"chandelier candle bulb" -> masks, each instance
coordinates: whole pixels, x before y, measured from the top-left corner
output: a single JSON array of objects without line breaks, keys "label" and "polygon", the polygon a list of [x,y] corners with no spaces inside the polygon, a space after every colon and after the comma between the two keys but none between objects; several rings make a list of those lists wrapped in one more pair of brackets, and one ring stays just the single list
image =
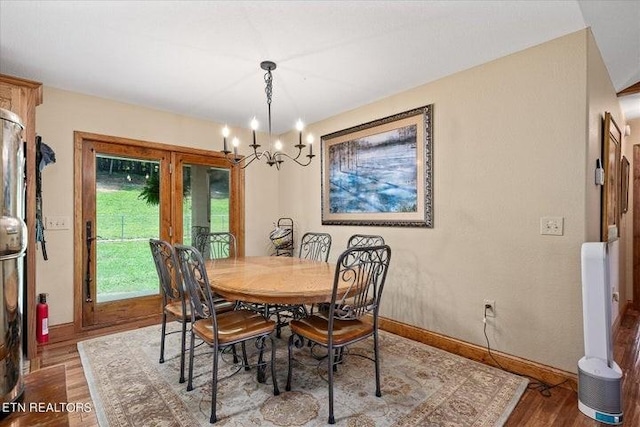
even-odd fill
[{"label": "chandelier candle bulb", "polygon": [[252,146],[253,148],[257,148],[258,146],[256,143],[256,131],[258,127],[259,124],[256,118],[254,117],[251,121],[250,125],[252,130],[252,139],[253,143]]},{"label": "chandelier candle bulb", "polygon": [[239,145],[239,141],[237,137],[234,137],[232,141],[233,149],[234,153],[234,157],[237,157],[237,149]]},{"label": "chandelier candle bulb", "polygon": [[297,147],[297,148],[301,148],[300,149],[304,147],[304,145],[302,142],[302,131],[304,127],[304,126],[303,122],[299,119],[296,123],[296,129],[298,130],[299,134],[299,143]]},{"label": "chandelier candle bulb", "polygon": [[222,131],[223,137],[223,151],[225,154],[229,153],[227,143],[227,138],[229,135],[229,130],[227,126],[225,126]]},{"label": "chandelier candle bulb", "polygon": [[312,134],[308,134],[307,137],[307,142],[309,146],[309,153],[308,157],[313,157],[313,153],[312,149],[313,143],[313,136]]}]

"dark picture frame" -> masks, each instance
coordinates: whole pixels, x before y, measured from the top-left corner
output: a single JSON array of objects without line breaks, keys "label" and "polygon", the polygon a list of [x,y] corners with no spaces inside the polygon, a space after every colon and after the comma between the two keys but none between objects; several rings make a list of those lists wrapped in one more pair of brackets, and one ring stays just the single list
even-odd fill
[{"label": "dark picture frame", "polygon": [[321,137],[322,201],[322,225],[347,225],[413,227],[433,227],[433,104],[414,109],[339,131]]},{"label": "dark picture frame", "polygon": [[621,147],[622,135],[620,129],[609,112],[605,112],[604,121],[602,154],[605,171],[604,182],[602,189],[602,198],[601,241],[606,242],[616,240],[619,236],[620,208],[620,180],[621,158]]}]

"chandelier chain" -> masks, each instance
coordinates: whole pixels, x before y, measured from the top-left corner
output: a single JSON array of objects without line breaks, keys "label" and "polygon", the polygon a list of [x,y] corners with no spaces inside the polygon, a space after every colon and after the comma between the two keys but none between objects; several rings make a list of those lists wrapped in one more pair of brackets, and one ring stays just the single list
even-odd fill
[{"label": "chandelier chain", "polygon": [[265,91],[267,98],[267,103],[270,105],[272,101],[272,85],[273,79],[272,75],[271,70],[269,70],[265,73],[264,77],[265,85],[266,83]]},{"label": "chandelier chain", "polygon": [[265,91],[267,99],[268,115],[268,126],[269,138],[271,138],[272,132],[271,104],[272,98],[273,87],[272,85],[273,81],[273,77],[270,69],[268,69],[264,76],[265,86]]}]

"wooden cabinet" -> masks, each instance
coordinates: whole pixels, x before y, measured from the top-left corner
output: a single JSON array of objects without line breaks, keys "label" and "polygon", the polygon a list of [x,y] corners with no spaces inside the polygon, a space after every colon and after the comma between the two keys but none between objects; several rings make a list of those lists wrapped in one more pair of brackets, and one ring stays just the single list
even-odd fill
[{"label": "wooden cabinet", "polygon": [[25,220],[28,230],[28,243],[26,255],[26,267],[24,271],[24,276],[26,283],[26,290],[23,297],[26,302],[26,328],[23,332],[23,341],[26,345],[28,359],[34,359],[37,353],[35,308],[36,304],[36,256],[35,223],[36,192],[35,177],[36,169],[35,159],[36,155],[35,144],[36,131],[35,126],[36,106],[42,103],[42,83],[0,74],[0,107],[12,111],[20,117],[25,127],[23,137],[26,142],[26,172],[25,176],[26,192],[26,216]]}]

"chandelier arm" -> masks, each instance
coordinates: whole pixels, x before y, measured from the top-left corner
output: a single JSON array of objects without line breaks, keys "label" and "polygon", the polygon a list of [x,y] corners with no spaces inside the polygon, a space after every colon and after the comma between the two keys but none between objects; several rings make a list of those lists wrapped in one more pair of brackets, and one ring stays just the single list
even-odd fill
[{"label": "chandelier arm", "polygon": [[[275,159],[275,155],[272,154],[267,150],[260,152],[255,151],[255,152],[247,156],[243,157],[239,162],[235,162],[235,164],[244,163],[240,167],[244,169],[256,160],[260,161],[264,158],[269,166],[277,165],[277,161]],[[248,162],[247,159],[251,159]]]},{"label": "chandelier arm", "polygon": [[[230,164],[235,166],[236,165],[240,165],[241,163],[248,164],[249,164],[255,160],[255,156],[252,154],[248,156],[238,156],[234,155],[234,157],[229,157],[227,152],[224,156],[224,159]],[[250,160],[247,162],[248,159],[252,159]]]},{"label": "chandelier arm", "polygon": [[256,148],[260,146],[256,144],[257,145],[251,147],[253,148],[253,152],[252,154],[256,159],[261,160],[261,159],[267,152],[267,158],[269,155],[267,151],[258,152]]},{"label": "chandelier arm", "polygon": [[[290,155],[283,152],[284,153],[280,153],[290,159],[295,160],[299,159],[302,154],[302,149],[306,147],[306,145],[300,143],[294,146],[298,150],[296,155],[293,157]],[[307,157],[309,156],[307,155],[306,155]],[[311,156],[314,157],[316,156]]]},{"label": "chandelier arm", "polygon": [[299,153],[296,157],[292,157],[286,153],[281,153],[283,152],[277,154],[280,156],[284,156],[288,158],[296,163],[301,166],[307,166],[311,163],[312,159],[316,155],[306,155],[305,158],[306,156],[309,160],[305,163],[300,162],[298,159],[300,157]]},{"label": "chandelier arm", "polygon": [[315,155],[305,155],[309,159],[305,164],[297,159],[300,157],[300,149],[297,156],[294,157],[284,152],[278,152],[272,153],[267,150],[260,152],[256,151],[246,156],[243,156],[239,158],[230,158],[226,154],[224,158],[227,162],[235,166],[237,165],[243,170],[256,160],[262,160],[263,157],[270,166],[276,166],[276,170],[280,170],[280,165],[285,161],[280,157],[285,157],[304,167],[309,165]]},{"label": "chandelier arm", "polygon": [[[244,158],[244,164],[240,166],[242,170],[243,169],[244,169],[256,160],[260,160],[260,157],[257,156],[253,154],[249,156]],[[251,159],[248,161],[246,161],[246,159]]]}]

